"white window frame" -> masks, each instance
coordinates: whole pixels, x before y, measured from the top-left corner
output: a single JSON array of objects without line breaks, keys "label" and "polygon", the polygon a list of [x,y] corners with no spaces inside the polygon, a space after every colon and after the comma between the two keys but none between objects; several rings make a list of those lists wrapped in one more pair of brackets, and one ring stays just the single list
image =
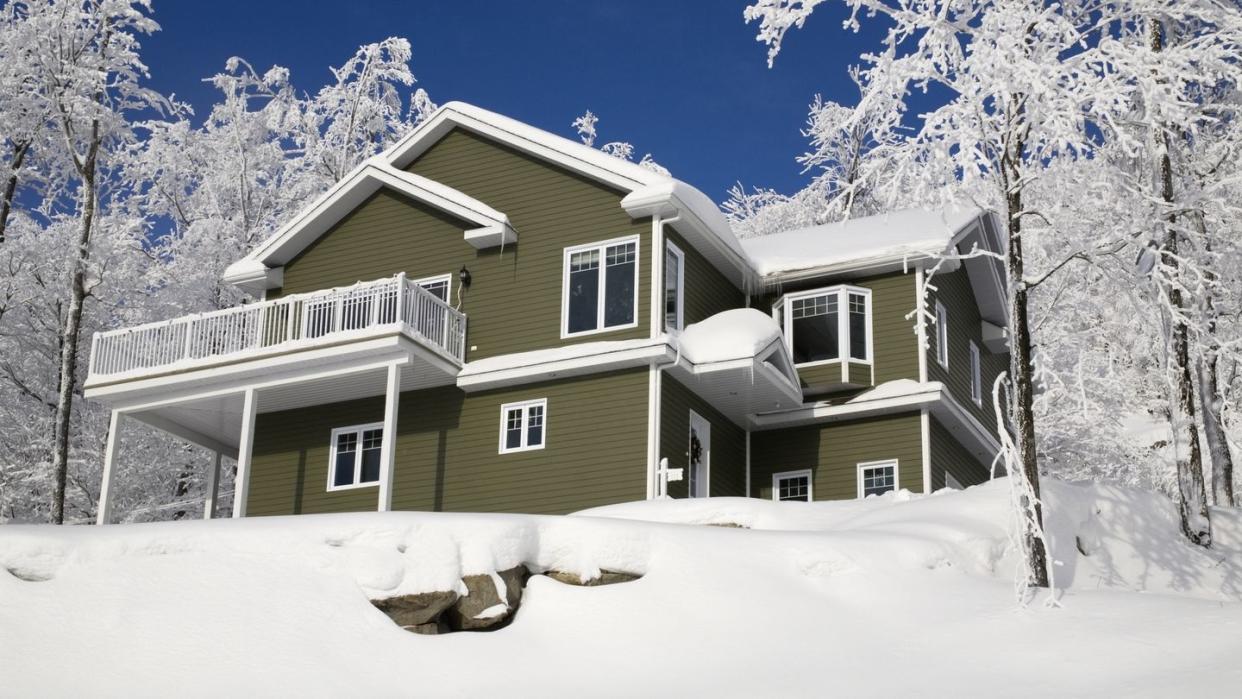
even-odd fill
[{"label": "white window frame", "polygon": [[[668,240],[667,244],[667,252],[671,254],[678,259],[676,287],[677,302],[676,315],[677,326],[674,331],[679,332],[685,329],[684,317],[685,299],[684,283],[685,277],[685,254],[677,245]],[[661,306],[659,310],[662,318],[662,323],[666,332],[670,330],[667,325],[667,317],[666,308],[667,300],[664,295],[667,291],[666,281],[662,279],[661,298]],[[667,275],[667,264],[664,269]]]},{"label": "white window frame", "polygon": [[[363,439],[363,433],[372,430],[383,430],[384,422],[378,422],[337,428],[331,430],[327,482],[327,491],[331,492],[370,487],[379,487],[380,479],[370,482],[360,482],[362,465]],[[353,481],[346,485],[335,485],[335,475],[338,440],[338,435],[357,432],[357,449],[355,453],[354,474]],[[381,439],[385,438],[382,434]]]},{"label": "white window frame", "polygon": [[935,303],[936,331],[936,358],[941,367],[945,369],[949,369],[949,352],[948,313],[946,308],[938,299]]},{"label": "white window frame", "polygon": [[945,473],[945,487],[957,490],[960,490],[964,489],[962,483],[955,478],[951,473],[946,470]]},{"label": "white window frame", "polygon": [[969,344],[970,380],[971,397],[976,406],[982,407],[981,356],[978,346],[972,339]]},{"label": "white window frame", "polygon": [[864,499],[864,479],[863,475],[865,470],[890,466],[893,468],[893,481],[894,487],[892,492],[896,492],[900,490],[900,472],[898,459],[884,459],[875,461],[863,462],[857,463],[857,499]]},{"label": "white window frame", "polygon": [[[562,266],[561,339],[567,339],[623,330],[637,327],[640,315],[639,294],[641,275],[641,236],[633,235],[564,248]],[[597,304],[597,328],[571,333],[568,328],[569,316],[570,262],[572,254],[597,249],[600,255],[601,279]],[[634,293],[633,305],[634,319],[630,324],[603,327],[604,311],[606,303],[606,271],[606,249],[612,245],[631,243],[635,244]]]},{"label": "white window frame", "polygon": [[775,502],[781,502],[779,495],[779,484],[782,479],[804,477],[807,479],[807,502],[814,502],[813,490],[812,471],[808,469],[780,472],[772,474],[772,500]]},{"label": "white window frame", "polygon": [[[499,453],[504,454],[545,449],[548,439],[548,404],[547,397],[529,400],[509,403],[500,406]],[[517,447],[507,449],[506,440],[507,415],[509,410],[522,409],[521,445]],[[537,445],[528,445],[530,408],[537,406],[542,407],[543,420],[542,441]]]},{"label": "white window frame", "polygon": [[439,275],[413,280],[416,285],[426,288],[427,286],[446,281],[447,285],[446,298],[443,300],[447,303],[451,303],[453,287],[453,276],[450,272],[445,274]]},{"label": "white window frame", "polygon": [[[836,295],[838,312],[838,358],[808,362],[795,363],[795,368],[799,368],[840,363],[844,361],[871,365],[874,357],[872,293],[870,289],[848,285],[839,285],[787,294],[781,298],[772,306],[772,313],[781,325],[786,344],[792,358],[793,355],[792,301],[821,296]],[[849,354],[850,343],[849,324],[849,294],[858,294],[863,296],[865,300],[866,325],[865,330],[865,359],[852,358]]]}]

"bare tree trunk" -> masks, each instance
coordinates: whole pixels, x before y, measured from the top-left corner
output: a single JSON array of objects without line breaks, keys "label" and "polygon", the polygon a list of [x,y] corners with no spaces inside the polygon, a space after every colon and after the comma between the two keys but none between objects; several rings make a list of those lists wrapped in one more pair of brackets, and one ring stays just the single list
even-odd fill
[{"label": "bare tree trunk", "polygon": [[83,204],[81,224],[73,268],[69,302],[61,340],[60,363],[56,410],[54,418],[54,433],[52,466],[54,477],[52,519],[55,524],[63,524],[65,494],[68,466],[71,414],[76,383],[77,358],[84,304],[87,294],[85,280],[96,211],[98,192],[96,188],[96,162],[99,145],[98,127],[93,129],[91,145],[81,167]]},{"label": "bare tree trunk", "polygon": [[5,236],[7,220],[12,208],[12,204],[15,194],[19,176],[19,172],[22,167],[30,146],[29,142],[15,143],[13,157],[10,168],[11,173],[0,196],[0,235],[0,243],[5,242]]},{"label": "bare tree trunk", "polygon": [[[1194,389],[1189,356],[1189,332],[1185,317],[1185,305],[1180,282],[1179,237],[1174,213],[1165,213],[1164,265],[1169,269],[1161,283],[1166,283],[1170,309],[1171,355],[1169,365],[1175,392],[1171,413],[1180,500],[1179,508],[1182,532],[1193,543],[1207,548],[1211,543],[1211,530],[1195,407]],[[1157,124],[1157,144],[1159,152],[1159,188],[1162,201],[1171,210],[1174,198],[1169,131]],[[1160,20],[1152,19],[1149,23],[1151,46],[1155,53],[1163,50],[1163,28]],[[1180,446],[1184,443],[1189,452],[1183,456]]]}]

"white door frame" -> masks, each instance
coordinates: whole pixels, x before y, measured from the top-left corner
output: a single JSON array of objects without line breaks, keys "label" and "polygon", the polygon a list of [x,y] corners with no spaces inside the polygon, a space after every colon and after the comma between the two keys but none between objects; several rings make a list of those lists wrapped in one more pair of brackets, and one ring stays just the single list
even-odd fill
[{"label": "white door frame", "polygon": [[[687,434],[687,465],[689,471],[694,471],[690,446],[691,435],[697,430],[699,434],[703,455],[701,466],[703,473],[694,473],[688,474],[688,479],[692,479],[693,483],[688,483],[688,497],[710,497],[711,467],[711,423],[693,410],[689,410],[689,426]],[[689,486],[697,485],[702,494],[698,494]]]}]

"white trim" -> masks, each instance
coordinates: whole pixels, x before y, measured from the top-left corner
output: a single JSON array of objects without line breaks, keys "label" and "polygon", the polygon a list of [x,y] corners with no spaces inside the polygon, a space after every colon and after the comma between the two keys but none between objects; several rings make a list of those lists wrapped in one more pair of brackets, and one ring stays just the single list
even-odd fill
[{"label": "white trim", "polygon": [[899,459],[883,459],[879,460],[858,463],[856,472],[857,476],[857,495],[858,499],[864,499],[864,485],[863,474],[864,470],[873,469],[891,466],[893,470],[893,490],[888,492],[895,492],[901,490],[900,481]]},{"label": "white trim", "polygon": [[[631,235],[622,237],[563,248],[563,270],[561,312],[561,339],[576,338],[637,327],[640,315],[639,298],[641,267],[641,235]],[[599,283],[597,305],[596,327],[591,330],[580,331],[571,333],[568,328],[569,320],[570,259],[573,254],[597,249],[599,253]],[[627,324],[610,326],[603,326],[606,305],[607,263],[607,248],[632,243],[635,247],[633,291],[633,320]]]},{"label": "white trim", "polygon": [[401,389],[401,365],[395,363],[388,366],[386,379],[385,406],[381,447],[378,500],[377,511],[386,512],[392,510],[392,498],[395,469],[395,460],[399,405]]},{"label": "white trim", "polygon": [[657,251],[664,249],[663,218],[658,214],[652,217],[651,246],[653,253],[653,258],[651,266],[651,284],[649,294],[650,298],[649,335],[654,338],[663,333],[663,313],[662,309],[663,299],[663,287],[664,261],[663,256],[654,254]]},{"label": "white trim", "polygon": [[658,493],[657,477],[658,465],[661,458],[660,453],[661,404],[662,392],[662,370],[654,361],[650,366],[648,372],[648,400],[647,441],[648,445],[646,499],[653,499]]},{"label": "white trim", "polygon": [[[837,305],[838,345],[836,358],[803,362],[793,364],[798,369],[837,363],[842,363],[842,381],[848,381],[848,363],[873,364],[874,357],[872,289],[846,284],[839,284],[820,288],[788,293],[777,299],[772,308],[773,317],[779,320],[788,350],[792,358],[794,348],[792,302],[810,298],[835,296]],[[864,296],[865,319],[865,359],[853,358],[850,353],[849,302],[851,294]]]},{"label": "white trim", "polygon": [[676,354],[662,335],[655,339],[645,338],[613,342],[585,343],[569,346],[582,348],[586,353],[580,356],[564,357],[539,351],[532,352],[528,363],[512,366],[499,366],[494,369],[479,371],[466,364],[456,381],[458,387],[468,392],[553,378],[564,378],[620,368],[646,365],[653,361],[672,361]]},{"label": "white trim", "polygon": [[97,511],[96,524],[100,525],[109,524],[111,517],[113,480],[115,467],[120,441],[117,436],[122,415],[121,411],[113,410],[110,416],[109,429],[106,444]]},{"label": "white trim", "polygon": [[923,491],[926,494],[930,494],[932,490],[931,450],[930,445],[930,423],[929,408],[925,406],[920,413],[921,453],[922,469]]},{"label": "white trim", "polygon": [[234,487],[233,518],[245,517],[248,499],[256,417],[258,406],[258,394],[254,388],[247,388],[243,394],[243,409]]},{"label": "white trim", "polygon": [[791,410],[757,414],[752,421],[757,429],[771,429],[818,422],[845,419],[862,415],[891,413],[911,410],[935,403],[947,395],[942,383],[934,382],[916,384],[909,393],[881,398],[867,398],[867,391],[847,402],[835,405],[826,403],[808,405]]},{"label": "white trim", "polygon": [[939,299],[935,300],[936,334],[936,353],[937,361],[946,371],[949,367],[949,350],[948,313],[947,309]]},{"label": "white trim", "polygon": [[206,495],[204,501],[203,519],[214,519],[216,515],[222,455],[218,450],[213,453],[213,464],[208,473],[208,481],[206,487]]},{"label": "white trim", "polygon": [[[548,398],[540,398],[503,404],[500,407],[499,454],[504,454],[544,449],[548,439]],[[521,443],[519,447],[507,448],[506,441],[507,413],[512,410],[521,410]],[[542,431],[539,444],[533,446],[528,444],[530,420],[530,410],[534,407],[542,407]]]},{"label": "white trim", "polygon": [[695,472],[692,453],[690,449],[690,438],[694,431],[696,422],[701,426],[705,426],[705,433],[706,439],[702,440],[704,455],[703,465],[704,469],[702,489],[704,498],[710,497],[711,483],[711,455],[712,451],[711,442],[712,423],[707,419],[692,409],[689,412],[688,428],[686,436],[687,442],[687,497],[692,498],[697,498],[692,485],[691,477]]},{"label": "white trim", "polygon": [[[685,329],[684,311],[685,305],[685,254],[675,243],[665,240],[666,254],[670,253],[677,259],[676,300],[676,321],[677,327],[673,329],[667,328],[666,307],[667,301],[665,279],[660,278],[660,302],[658,312],[661,325],[665,331],[674,331],[679,332]],[[663,273],[667,275],[667,268]]]},{"label": "white trim", "polygon": [[926,329],[924,286],[924,269],[919,265],[915,270],[916,318],[916,331],[919,381],[924,383],[928,381],[927,353],[928,347]]},{"label": "white trim", "polygon": [[813,490],[812,473],[811,469],[796,470],[773,473],[772,476],[771,486],[772,492],[771,496],[773,501],[777,502],[781,502],[779,495],[779,482],[784,479],[804,477],[807,479],[807,498],[806,502],[814,502]]},{"label": "white trim", "polygon": [[[368,423],[336,428],[331,431],[328,470],[327,491],[331,492],[380,486],[383,475],[383,441],[388,437],[383,432],[385,427],[384,422]],[[378,480],[367,482],[361,482],[362,469],[363,437],[364,432],[381,430],[381,471]],[[352,481],[345,485],[334,485],[335,478],[338,437],[343,434],[357,434]]]},{"label": "white trim", "polygon": [[976,342],[973,339],[969,341],[970,383],[971,399],[977,406],[982,407],[982,377],[981,356],[979,348]]}]

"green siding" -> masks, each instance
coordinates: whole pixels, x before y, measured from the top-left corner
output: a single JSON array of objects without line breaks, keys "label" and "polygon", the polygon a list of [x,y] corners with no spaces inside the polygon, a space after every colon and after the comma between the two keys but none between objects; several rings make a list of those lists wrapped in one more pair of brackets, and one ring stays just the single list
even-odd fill
[{"label": "green siding", "polygon": [[[982,343],[980,317],[966,269],[962,268],[952,273],[936,273],[930,282],[937,288],[929,297],[929,312],[934,313],[935,303],[938,299],[947,309],[949,337],[949,361],[947,370],[939,364],[936,358],[936,326],[930,321],[927,327],[929,345],[927,360],[929,380],[944,383],[953,397],[992,434],[996,433],[996,420],[991,399],[992,384],[997,376],[1007,368],[1007,355],[990,353]],[[972,339],[978,345],[981,357],[982,405],[976,405],[970,394],[970,376],[969,343]]]},{"label": "green siding", "polygon": [[[746,432],[739,427],[677,380],[666,374],[662,377],[661,397],[660,456],[669,458],[669,468],[688,468],[689,414],[691,409],[711,424],[710,479],[709,496],[743,496],[745,492],[745,470]],[[688,490],[688,477],[681,481],[669,483],[669,495],[678,498],[686,497]]]},{"label": "green siding", "polygon": [[812,469],[813,498],[817,500],[857,498],[857,463],[897,458],[900,487],[922,493],[922,447],[920,414],[914,413],[864,419],[855,421],[798,427],[751,433],[751,495],[769,500],[772,496],[772,474],[779,472]]},{"label": "green siding", "polygon": [[[877,275],[855,279],[811,280],[785,285],[777,292],[768,294],[755,305],[768,311],[783,294],[845,284],[871,289],[872,294],[872,319],[874,378],[874,385],[897,379],[918,379],[918,345],[914,318],[906,318],[916,307],[915,274],[911,272]],[[806,391],[811,394],[822,392],[832,384],[837,384],[836,390],[848,390],[857,385],[872,385],[871,370],[865,364],[851,363],[849,386],[840,384],[840,365],[811,366],[798,370]]]},{"label": "green siding", "polygon": [[985,482],[989,477],[989,464],[983,464],[961,445],[943,425],[933,417],[930,421],[931,476],[934,490],[945,487],[945,471],[948,470],[964,487]]},{"label": "green siding", "polygon": [[665,228],[668,240],[684,253],[685,261],[684,294],[684,321],[686,325],[699,322],[720,312],[745,306],[745,295],[670,226]]},{"label": "green siding", "polygon": [[[451,386],[401,394],[392,505],[397,509],[449,511],[509,511],[557,514],[610,503],[643,499],[646,494],[647,371],[640,369],[568,379],[468,395]],[[375,510],[378,494],[376,487],[326,493],[330,433],[333,428],[382,420],[382,397],[259,415],[248,510],[255,515]],[[539,398],[547,398],[547,445],[543,450],[498,454],[501,404]]]},{"label": "green siding", "polygon": [[[412,164],[411,170],[459,189],[508,215],[518,235],[518,243],[479,251],[463,240],[465,224],[393,191],[381,189],[285,266],[284,287],[268,296],[319,290],[406,272],[410,279],[454,274],[454,302],[467,316],[467,360],[552,347],[568,342],[630,339],[649,335],[650,219],[632,220],[620,206],[620,194],[571,173],[473,135],[455,129]],[[639,235],[637,326],[561,340],[563,248],[632,235]],[[464,266],[471,270],[472,286],[458,298],[455,273]]]}]

